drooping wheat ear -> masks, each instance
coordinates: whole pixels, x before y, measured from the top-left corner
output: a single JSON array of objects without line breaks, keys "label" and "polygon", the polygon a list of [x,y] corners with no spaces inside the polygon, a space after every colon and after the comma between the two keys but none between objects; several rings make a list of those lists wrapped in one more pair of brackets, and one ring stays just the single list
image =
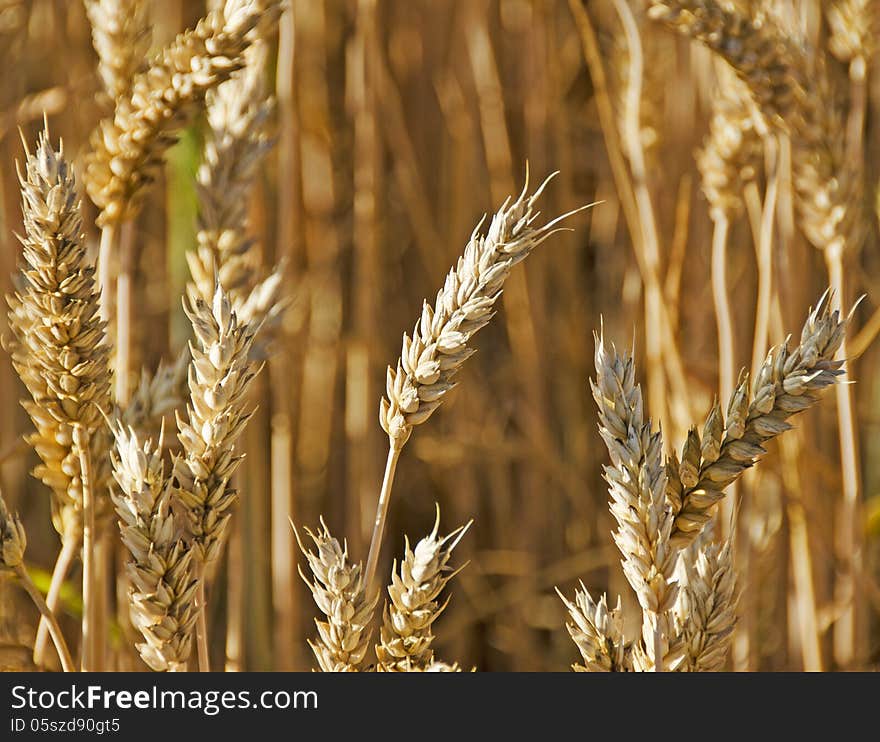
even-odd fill
[{"label": "drooping wheat ear", "polygon": [[149,438],[157,436],[165,415],[183,406],[190,356],[188,348],[171,364],[161,361],[154,373],[143,371],[138,385],[125,409],[117,413],[117,417],[125,426],[133,429],[140,437]]},{"label": "drooping wheat ear", "polygon": [[[860,58],[865,62],[871,58],[876,48],[876,36],[880,15],[875,0],[831,0],[827,5],[826,15],[831,33],[828,40],[829,50],[841,61],[848,64]],[[863,68],[861,74],[866,73]]]},{"label": "drooping wheat ear", "polygon": [[58,652],[62,667],[65,672],[75,671],[75,667],[62,633],[55,616],[48,607],[42,595],[36,587],[24,566],[24,556],[27,542],[25,530],[18,516],[9,512],[1,492],[0,494],[0,579],[4,578],[4,573],[9,573],[16,578],[35,604],[47,624],[49,633]]},{"label": "drooping wheat ear", "polygon": [[761,112],[771,125],[791,134],[795,186],[798,194],[798,213],[803,231],[814,247],[825,250],[842,250],[852,236],[858,221],[855,213],[859,202],[860,180],[846,161],[844,128],[836,107],[829,103],[830,85],[822,60],[785,35],[769,15],[753,20],[715,0],[652,0],[651,15],[690,37],[699,40],[728,62],[747,85]]},{"label": "drooping wheat ear", "polygon": [[736,609],[739,596],[730,543],[726,542],[722,545],[711,543],[702,546],[692,554],[690,548],[682,554],[682,563],[687,579],[675,607],[676,618],[685,645],[685,657],[681,670],[693,672],[714,672],[722,670],[729,651],[736,622]]},{"label": "drooping wheat ear", "polygon": [[279,296],[282,272],[277,268],[266,277],[259,267],[253,239],[248,236],[247,210],[251,191],[265,157],[273,144],[268,132],[268,123],[274,109],[274,102],[267,96],[263,80],[266,55],[265,37],[271,30],[272,22],[254,29],[260,38],[249,47],[245,54],[246,66],[207,96],[207,108],[210,130],[204,151],[204,159],[197,176],[200,211],[197,249],[186,254],[193,281],[186,287],[190,300],[200,297],[209,303],[218,281],[229,294],[234,310],[243,321],[263,322],[259,345],[269,340],[268,332],[280,315]]},{"label": "drooping wheat ear", "polygon": [[392,582],[388,589],[390,600],[385,603],[379,644],[376,648],[378,672],[402,672],[426,668],[434,662],[434,652],[431,645],[434,639],[432,625],[449,603],[449,596],[441,606],[437,599],[444,587],[464,566],[453,570],[448,564],[453,551],[470,526],[470,522],[444,537],[439,537],[439,507],[432,532],[420,541],[413,550],[406,538],[404,557],[398,574],[396,562],[392,570]]},{"label": "drooping wheat ear", "polygon": [[105,91],[112,102],[126,94],[135,75],[142,71],[150,41],[148,14],[149,4],[143,0],[85,0],[85,7],[92,29],[92,41],[98,56],[98,70]]},{"label": "drooping wheat ear", "polygon": [[835,383],[842,373],[843,360],[833,360],[843,340],[849,317],[841,320],[839,310],[831,310],[827,291],[804,323],[799,343],[791,350],[786,343],[772,349],[761,367],[750,397],[748,376],[744,373],[729,403],[726,423],[720,407],[716,404],[710,412],[703,429],[702,438],[694,428],[684,445],[681,462],[674,456],[667,462],[667,496],[673,507],[675,521],[671,538],[675,547],[682,548],[693,542],[711,518],[714,505],[722,499],[726,488],[765,454],[764,443],[791,428],[788,418],[816,404],[823,389]]},{"label": "drooping wheat ear", "polygon": [[697,163],[702,179],[702,189],[710,207],[710,214],[715,222],[722,218],[729,220],[741,210],[743,189],[747,183],[754,181],[761,169],[762,159],[762,145],[754,124],[753,111],[748,102],[747,93],[740,82],[732,76],[725,75],[719,82],[719,92],[713,101],[709,133],[697,157]]},{"label": "drooping wheat ear", "polygon": [[557,593],[567,608],[571,621],[566,622],[566,628],[579,650],[584,661],[584,665],[576,664],[571,667],[577,672],[620,672],[632,670],[632,659],[623,634],[623,616],[619,597],[615,608],[608,610],[605,594],[595,603],[582,582],[581,588],[575,592],[575,601],[569,601],[557,588]]},{"label": "drooping wheat ear", "polygon": [[199,299],[185,309],[193,327],[196,341],[189,344],[192,357],[188,379],[190,397],[185,421],[179,414],[177,422],[183,454],[174,461],[174,476],[177,481],[178,496],[183,506],[196,561],[207,566],[217,559],[223,546],[225,531],[238,493],[230,480],[242,457],[235,453],[236,443],[252,413],[247,411],[247,391],[261,367],[247,359],[259,326],[240,321],[232,309],[229,297],[218,285],[210,305]]},{"label": "drooping wheat ear", "polygon": [[413,427],[426,421],[454,386],[454,377],[466,359],[475,352],[469,345],[472,336],[489,322],[494,313],[493,307],[512,268],[527,257],[532,250],[557,231],[556,224],[587,206],[563,215],[541,226],[535,224],[539,214],[533,208],[553,174],[528,197],[528,171],[525,186],[516,200],[507,199],[493,218],[485,234],[479,233],[484,219],[477,226],[456,265],[450,271],[433,307],[426,301],[411,336],[404,334],[401,354],[395,368],[388,366],[386,378],[386,397],[381,398],[379,414],[380,424],[389,437],[389,450],[366,567],[366,579],[371,585],[375,577],[393,480],[400,452],[411,435]]},{"label": "drooping wheat ear", "polygon": [[619,527],[612,535],[621,553],[624,574],[637,596],[644,618],[642,628],[643,646],[634,646],[633,657],[635,670],[673,669],[679,658],[678,650],[668,613],[676,599],[677,587],[674,577],[677,553],[670,542],[674,516],[665,495],[667,477],[662,458],[661,434],[652,432],[650,420],[644,420],[642,390],[635,380],[634,364],[630,355],[619,355],[614,347],[607,348],[602,335],[597,335],[595,355],[596,380],[591,382],[592,393],[599,412],[599,431],[608,450],[612,465],[605,467],[605,478],[609,485],[610,509]]},{"label": "drooping wheat ear", "polygon": [[314,579],[310,582],[300,566],[299,572],[311,591],[316,604],[327,620],[316,620],[318,638],[309,642],[322,672],[355,672],[359,670],[368,649],[371,633],[369,626],[378,598],[378,593],[368,596],[361,563],[351,564],[346,544],[341,545],[330,533],[322,519],[321,528],[317,533],[304,529],[317,548],[317,552],[307,551],[294,528],[299,547],[307,560]]},{"label": "drooping wheat ear", "polygon": [[141,657],[150,668],[157,671],[184,671],[191,649],[193,628],[197,617],[193,602],[196,586],[192,561],[193,552],[186,548],[172,511],[173,488],[171,480],[165,478],[162,457],[162,437],[156,447],[151,441],[141,442],[134,430],[117,422],[113,430],[116,442],[113,460],[114,476],[122,493],[113,494],[122,540],[132,557],[125,566],[129,581],[130,615],[132,624],[144,636],[144,642],[136,645]]},{"label": "drooping wheat ear", "polygon": [[[3,339],[15,368],[32,398],[24,404],[37,430],[27,438],[42,460],[33,473],[53,491],[53,523],[62,536],[80,531],[83,500],[79,452],[74,444],[74,428],[80,428],[89,440],[90,455],[98,467],[92,485],[94,493],[103,493],[109,472],[104,464],[108,443],[102,431],[102,412],[110,409],[108,356],[103,325],[97,318],[98,302],[92,267],[87,261],[81,230],[81,216],[73,171],[64,158],[63,147],[53,150],[47,131],[42,131],[34,154],[27,152],[25,170],[19,173],[22,194],[24,227],[21,289],[7,297],[11,335]],[[96,503],[99,518],[109,511],[109,500],[101,496]]]},{"label": "drooping wheat ear", "polygon": [[207,91],[221,83],[244,64],[244,52],[252,40],[250,32],[260,19],[261,10],[277,13],[279,2],[273,2],[267,11],[265,3],[254,0],[227,0],[223,7],[210,13],[192,29],[181,34],[151,62],[149,68],[132,79],[129,93],[117,101],[114,116],[102,121],[91,136],[91,151],[86,160],[86,186],[89,195],[101,211],[97,221],[103,227],[132,219],[138,213],[143,192],[160,170],[165,152],[176,140],[174,132],[187,124],[198,111]]}]

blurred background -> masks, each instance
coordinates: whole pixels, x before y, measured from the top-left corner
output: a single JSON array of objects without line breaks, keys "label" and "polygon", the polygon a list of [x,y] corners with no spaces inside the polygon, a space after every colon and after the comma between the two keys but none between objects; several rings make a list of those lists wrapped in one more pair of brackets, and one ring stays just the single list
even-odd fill
[{"label": "blurred background", "polygon": [[[547,218],[596,200],[603,203],[567,221],[571,230],[553,237],[511,275],[496,319],[474,339],[477,349],[443,408],[415,432],[399,464],[380,570],[387,575],[405,543],[429,533],[439,503],[443,532],[474,519],[455,557],[469,566],[451,583],[452,602],[436,626],[439,657],[485,671],[565,671],[577,657],[554,586],[570,595],[579,579],[595,593],[620,594],[638,624],[638,609],[619,567],[601,468],[606,458],[589,389],[594,331],[635,350],[639,375],[670,448],[680,449],[689,424],[701,423],[718,391],[718,345],[710,279],[712,223],[694,156],[706,135],[718,73],[708,53],[645,18],[641,2],[630,2],[645,62],[637,133],[646,164],[641,179],[608,130],[620,126],[632,52],[611,0],[289,0],[265,72],[277,98],[276,143],[249,207],[264,264],[286,257],[286,291],[292,298],[282,337],[253,394],[260,408],[246,430],[239,480],[241,498],[226,559],[209,595],[213,666],[236,670],[309,670],[315,606],[296,569],[302,561],[287,521],[315,527],[321,514],[356,559],[365,560],[387,444],[377,418],[386,365],[397,362],[402,332],[412,330],[424,298],[432,300],[480,218],[522,187],[527,162],[533,181],[559,169],[540,204]],[[880,350],[872,340],[880,326],[880,264],[874,203],[877,180],[880,94],[869,66],[863,217],[868,237],[846,254],[847,305],[864,292],[850,335],[859,454],[856,551],[840,550],[841,471],[834,393],[805,416],[742,485],[737,548],[744,593],[731,668],[752,670],[865,669],[880,663]],[[33,142],[45,109],[51,131],[75,160],[83,155],[90,130],[105,112],[83,4],[65,0],[0,0],[0,285],[9,292],[19,253],[20,207],[15,164],[23,155],[17,127]],[[195,246],[197,204],[193,179],[201,158],[204,121],[184,131],[137,224],[136,363],[146,368],[175,357],[189,333],[180,302],[188,276],[184,253]],[[20,440],[31,424],[18,403],[24,393],[4,352],[0,363],[0,487],[26,524],[33,577],[45,586],[59,546],[46,489],[28,474],[37,458]],[[790,186],[780,187],[773,270],[777,298],[769,342],[799,331],[807,311],[828,284],[824,261],[793,226]],[[758,268],[747,209],[732,221],[727,256],[736,367],[752,365]],[[11,667],[28,654],[36,620],[28,604],[0,598],[0,663]],[[205,13],[204,1],[154,0],[150,5],[154,51]],[[829,36],[821,2],[777,2],[779,12],[821,49]],[[637,225],[646,212],[621,190],[620,162],[656,216],[657,260],[645,262]],[[661,356],[647,359],[646,282],[663,296]],[[113,637],[115,666],[144,670],[120,627]],[[848,94],[847,64],[828,56],[845,107]],[[75,575],[63,604],[64,621],[76,622],[78,604]],[[83,193],[87,238],[96,250],[95,209]],[[855,633],[834,639],[842,615],[854,615]]]}]

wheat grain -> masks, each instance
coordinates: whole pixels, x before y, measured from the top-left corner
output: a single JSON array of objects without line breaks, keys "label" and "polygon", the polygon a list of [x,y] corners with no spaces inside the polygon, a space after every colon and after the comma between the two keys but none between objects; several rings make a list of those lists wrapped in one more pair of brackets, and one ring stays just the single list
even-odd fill
[{"label": "wheat grain", "polygon": [[341,546],[331,534],[322,519],[320,529],[317,533],[304,529],[317,548],[316,553],[306,549],[295,532],[298,543],[307,560],[314,580],[310,582],[300,567],[300,575],[309,587],[317,606],[326,617],[326,621],[316,620],[318,639],[308,642],[323,672],[358,672],[368,649],[371,633],[369,626],[379,595],[368,596],[361,563],[352,564],[349,559],[347,545]]},{"label": "wheat grain", "polygon": [[388,589],[390,601],[386,602],[383,613],[383,624],[380,631],[380,644],[375,647],[378,661],[377,670],[383,672],[407,672],[417,668],[426,669],[435,661],[432,645],[434,638],[432,626],[448,604],[449,598],[441,605],[437,599],[445,586],[463,567],[454,570],[447,565],[454,549],[469,528],[470,523],[455,530],[445,537],[439,537],[439,507],[433,530],[412,549],[407,538],[403,557],[398,574],[396,562],[392,570],[392,582]]},{"label": "wheat grain", "polygon": [[136,645],[141,657],[148,666],[157,671],[184,670],[191,651],[192,633],[197,616],[193,606],[196,584],[192,560],[195,552],[186,548],[172,510],[174,489],[172,481],[165,477],[162,456],[163,443],[161,436],[156,447],[149,441],[142,442],[132,428],[116,423],[113,431],[116,443],[113,456],[114,476],[122,493],[113,495],[123,544],[132,556],[125,566],[129,580],[130,616],[132,624],[143,635],[144,641]]}]

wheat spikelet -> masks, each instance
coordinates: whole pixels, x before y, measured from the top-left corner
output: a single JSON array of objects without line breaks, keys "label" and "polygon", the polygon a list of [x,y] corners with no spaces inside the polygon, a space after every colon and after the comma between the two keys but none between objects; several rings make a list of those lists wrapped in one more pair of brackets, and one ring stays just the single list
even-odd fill
[{"label": "wheat spikelet", "polygon": [[634,647],[635,669],[644,670],[662,663],[663,669],[672,669],[678,661],[678,649],[668,619],[668,612],[674,604],[677,592],[675,578],[676,552],[669,540],[673,526],[673,514],[666,498],[667,476],[662,460],[662,443],[660,433],[652,433],[650,420],[644,421],[642,391],[635,381],[634,363],[630,356],[618,354],[615,348],[607,349],[602,336],[596,336],[595,366],[597,379],[590,384],[599,413],[599,432],[608,450],[612,465],[605,467],[605,478],[609,485],[610,509],[619,526],[612,536],[621,553],[624,574],[636,594],[644,615],[643,632],[644,647]]},{"label": "wheat spikelet", "polygon": [[732,78],[723,80],[720,85],[720,92],[713,101],[709,133],[697,157],[697,163],[702,179],[702,190],[710,206],[710,214],[715,221],[721,217],[729,219],[741,210],[743,186],[755,179],[761,168],[762,149],[760,139],[755,127],[752,110],[748,104],[746,91],[741,90],[742,83]]},{"label": "wheat spikelet", "polygon": [[704,426],[702,439],[694,428],[684,446],[681,463],[674,457],[667,462],[667,496],[673,506],[675,522],[671,538],[676,547],[691,544],[712,516],[713,506],[724,497],[724,489],[765,454],[764,443],[791,428],[788,418],[816,404],[822,389],[835,383],[842,372],[843,361],[833,359],[843,339],[848,319],[841,320],[839,311],[830,309],[827,292],[806,319],[798,345],[790,349],[787,342],[771,350],[763,364],[749,396],[748,378],[744,373],[728,405],[726,423],[718,404],[713,407]]},{"label": "wheat spikelet", "polygon": [[309,643],[323,672],[353,672],[358,670],[368,649],[371,632],[369,626],[379,595],[368,596],[361,563],[353,564],[349,561],[347,545],[341,546],[331,534],[322,519],[321,528],[317,533],[304,529],[317,548],[316,552],[308,551],[296,535],[300,548],[307,560],[314,580],[310,582],[300,567],[300,574],[310,589],[317,606],[326,617],[326,621],[316,620],[318,639]]},{"label": "wheat spikelet", "polygon": [[132,556],[125,569],[129,579],[130,615],[132,623],[144,637],[144,642],[136,645],[141,657],[148,666],[157,671],[184,670],[190,653],[193,629],[198,613],[192,608],[196,588],[192,560],[194,552],[186,548],[172,511],[173,486],[170,480],[165,478],[162,457],[162,438],[155,448],[150,440],[142,443],[133,429],[116,422],[114,432],[116,443],[115,452],[112,456],[115,479],[122,493],[113,495],[122,541]]},{"label": "wheat spikelet", "polygon": [[148,3],[143,0],[86,0],[85,7],[92,29],[93,45],[98,55],[98,72],[109,98],[114,101],[127,93],[134,76],[142,71],[150,40],[148,20]]},{"label": "wheat spikelet", "polygon": [[738,593],[730,543],[720,544],[707,544],[693,551],[689,549],[683,553],[681,561],[687,578],[681,591],[675,611],[685,646],[685,659],[681,670],[695,672],[712,672],[722,670],[729,650],[736,621],[736,610]]},{"label": "wheat spikelet", "polygon": [[619,598],[615,608],[608,610],[605,594],[596,603],[581,582],[581,588],[575,592],[575,601],[569,601],[557,588],[557,593],[567,608],[571,620],[565,624],[572,639],[578,648],[584,661],[583,665],[576,664],[571,667],[577,672],[618,672],[632,670],[632,660],[623,633],[623,617]]},{"label": "wheat spikelet", "polygon": [[197,561],[206,564],[214,562],[222,548],[225,530],[238,494],[230,479],[242,458],[235,453],[236,442],[252,413],[246,412],[248,388],[261,367],[247,359],[259,326],[239,321],[232,308],[228,295],[218,286],[210,305],[199,299],[185,308],[194,330],[196,341],[189,344],[192,357],[188,380],[190,396],[186,421],[178,414],[178,436],[183,448],[183,454],[174,461],[174,475],[178,484],[178,496],[184,507],[190,536]]},{"label": "wheat spikelet", "polygon": [[[22,286],[15,294],[7,296],[11,336],[4,339],[15,368],[32,398],[24,404],[37,430],[27,438],[43,462],[33,471],[53,492],[53,523],[62,536],[78,529],[82,505],[82,479],[78,452],[74,443],[75,427],[87,433],[93,461],[98,465],[93,486],[95,493],[103,492],[108,476],[106,461],[107,439],[102,427],[102,412],[109,409],[109,371],[103,324],[97,319],[98,301],[92,268],[87,262],[81,231],[81,217],[73,172],[64,159],[63,148],[52,150],[47,131],[42,131],[34,154],[26,153],[25,172],[19,172],[22,194],[25,235],[20,238],[23,246]],[[97,499],[98,516],[108,511],[106,498]]]},{"label": "wheat spikelet", "polygon": [[447,276],[444,286],[438,293],[433,307],[425,300],[421,316],[410,335],[404,334],[401,354],[396,366],[387,368],[386,393],[380,404],[380,424],[388,435],[392,449],[399,450],[407,442],[413,427],[426,421],[454,386],[453,380],[459,368],[474,351],[468,345],[473,335],[488,323],[493,315],[493,308],[511,269],[554,232],[554,226],[568,214],[539,227],[534,224],[539,214],[533,210],[535,205],[549,178],[527,197],[528,182],[516,201],[508,199],[494,216],[485,235],[480,234],[481,222],[473,232],[462,256]]},{"label": "wheat spikelet", "polygon": [[411,549],[407,538],[399,573],[395,564],[392,570],[392,582],[388,589],[390,600],[386,602],[383,613],[383,624],[380,631],[380,644],[375,647],[378,661],[377,670],[383,672],[406,672],[430,667],[434,660],[432,644],[434,637],[432,626],[448,604],[449,598],[442,605],[436,600],[444,587],[463,567],[453,570],[448,564],[453,551],[469,527],[470,523],[455,530],[445,537],[439,537],[439,508],[432,532]]},{"label": "wheat spikelet", "polygon": [[[244,64],[244,51],[251,42],[251,31],[260,19],[260,12],[266,10],[265,4],[250,0],[227,0],[223,8],[211,12],[192,29],[182,34],[152,62],[147,70],[133,78],[130,93],[119,99],[113,116],[102,121],[91,136],[91,151],[86,161],[86,183],[88,194],[101,211],[97,221],[99,226],[107,226],[131,219],[137,214],[144,190],[160,169],[165,152],[175,141],[174,131],[185,125],[197,111],[207,92],[224,81]],[[278,5],[275,1],[267,12],[278,12]]]}]

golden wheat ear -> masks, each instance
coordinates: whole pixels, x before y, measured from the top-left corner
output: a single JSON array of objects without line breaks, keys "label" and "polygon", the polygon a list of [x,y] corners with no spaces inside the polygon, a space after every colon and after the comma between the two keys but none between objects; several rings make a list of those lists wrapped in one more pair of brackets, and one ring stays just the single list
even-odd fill
[{"label": "golden wheat ear", "polygon": [[326,620],[315,620],[319,636],[309,643],[322,672],[355,672],[360,670],[369,647],[371,632],[369,627],[379,594],[368,595],[361,562],[352,564],[349,558],[347,546],[334,539],[322,518],[320,530],[303,529],[317,549],[311,552],[303,543],[295,526],[291,523],[299,547],[306,559],[313,578],[309,580],[300,565],[298,572],[311,591],[316,604]]}]

